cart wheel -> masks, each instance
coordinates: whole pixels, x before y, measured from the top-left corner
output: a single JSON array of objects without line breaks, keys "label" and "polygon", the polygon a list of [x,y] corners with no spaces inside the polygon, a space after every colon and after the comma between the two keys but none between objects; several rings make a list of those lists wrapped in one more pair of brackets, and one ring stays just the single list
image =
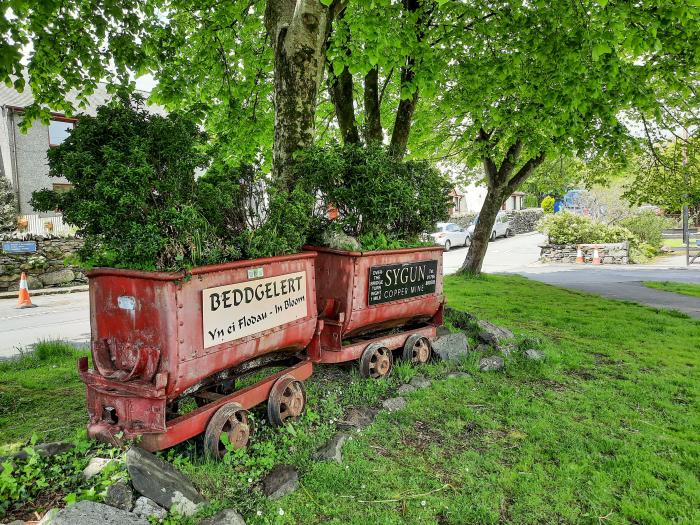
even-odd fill
[{"label": "cart wheel", "polygon": [[361,356],[359,364],[360,374],[364,377],[378,379],[386,377],[390,374],[393,366],[393,356],[391,351],[386,347],[378,343],[373,343],[366,348]]},{"label": "cart wheel", "polygon": [[429,340],[419,334],[413,334],[406,339],[403,350],[403,359],[414,364],[423,364],[428,362],[431,356],[432,350]]},{"label": "cart wheel", "polygon": [[250,433],[250,425],[248,419],[247,411],[238,403],[233,402],[224,405],[216,411],[210,420],[207,426],[204,437],[204,447],[206,455],[213,459],[221,459],[226,454],[227,450],[225,445],[221,438],[221,434],[227,434],[229,442],[236,449],[246,447]]},{"label": "cart wheel", "polygon": [[290,420],[296,420],[302,413],[305,407],[306,401],[306,396],[305,389],[302,382],[287,374],[276,381],[272,388],[268,398],[267,407],[268,420],[272,426],[281,426]]}]

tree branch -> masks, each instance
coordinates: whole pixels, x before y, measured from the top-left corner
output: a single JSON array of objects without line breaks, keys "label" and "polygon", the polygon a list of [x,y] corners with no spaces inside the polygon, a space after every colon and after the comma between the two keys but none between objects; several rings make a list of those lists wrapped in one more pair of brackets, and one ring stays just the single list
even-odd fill
[{"label": "tree branch", "polygon": [[545,159],[545,153],[541,152],[535,157],[528,160],[513,177],[508,183],[509,193],[513,193],[534,171]]}]

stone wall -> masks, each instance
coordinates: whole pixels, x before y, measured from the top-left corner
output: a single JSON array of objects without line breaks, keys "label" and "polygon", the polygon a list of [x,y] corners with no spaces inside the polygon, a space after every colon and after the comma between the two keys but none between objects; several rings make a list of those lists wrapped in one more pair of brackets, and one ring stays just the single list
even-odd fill
[{"label": "stone wall", "polygon": [[629,246],[627,242],[621,243],[591,245],[593,244],[580,245],[540,245],[541,251],[540,259],[542,262],[559,263],[576,263],[577,253],[577,247],[581,246],[582,251],[585,263],[592,263],[594,251],[594,246],[598,246],[599,256],[602,264],[629,264]]},{"label": "stone wall", "polygon": [[0,249],[0,292],[18,290],[21,272],[27,272],[29,291],[49,287],[74,286],[88,283],[83,271],[80,267],[64,263],[65,259],[75,255],[76,251],[82,246],[84,240],[72,237],[55,237],[29,236],[0,238],[0,241],[6,241],[29,240],[36,241],[37,247],[36,253],[18,254],[11,254],[3,253]]},{"label": "stone wall", "polygon": [[476,216],[476,213],[462,213],[460,214],[456,214],[451,216],[450,221],[466,229],[470,226],[473,220]]},{"label": "stone wall", "polygon": [[514,234],[520,234],[535,231],[538,222],[544,215],[542,208],[528,208],[521,210],[513,210],[506,212],[509,219],[509,225]]}]

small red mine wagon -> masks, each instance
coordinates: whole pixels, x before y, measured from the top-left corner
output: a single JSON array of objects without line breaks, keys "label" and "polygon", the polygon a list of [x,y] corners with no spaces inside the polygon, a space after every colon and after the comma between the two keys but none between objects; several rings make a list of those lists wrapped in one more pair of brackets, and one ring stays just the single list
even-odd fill
[{"label": "small red mine wagon", "polygon": [[337,363],[359,359],[360,371],[365,377],[383,377],[389,373],[393,365],[393,350],[402,349],[403,358],[416,363],[425,363],[431,356],[430,340],[436,336],[436,330],[443,320],[442,246],[367,252],[355,252],[315,247],[306,248],[317,252],[316,267],[316,285],[319,310],[320,344],[311,347],[308,352],[314,362]]},{"label": "small red mine wagon", "polygon": [[[218,458],[226,450],[219,438],[224,431],[235,446],[245,446],[250,430],[246,410],[267,400],[269,422],[279,424],[300,414],[305,404],[303,381],[311,375],[312,364],[302,351],[316,338],[317,316],[314,264],[316,253],[301,254],[243,261],[195,268],[185,274],[99,268],[89,271],[93,369],[89,369],[86,357],[79,362],[80,376],[87,386],[90,436],[107,441],[142,436],[141,445],[152,451],[167,448],[204,432],[205,451]],[[286,368],[242,389],[236,389],[235,380],[244,375],[272,365]],[[183,415],[180,410],[183,400],[193,397],[198,407]]]}]

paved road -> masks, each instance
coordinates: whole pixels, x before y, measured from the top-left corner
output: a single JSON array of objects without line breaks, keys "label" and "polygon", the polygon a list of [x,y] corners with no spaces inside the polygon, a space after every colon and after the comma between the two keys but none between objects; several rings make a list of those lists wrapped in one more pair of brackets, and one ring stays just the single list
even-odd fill
[{"label": "paved road", "polygon": [[[539,244],[544,243],[545,237],[538,233],[530,233],[508,238],[500,238],[493,242],[489,243],[486,256],[482,268],[484,272],[492,273],[501,272],[509,272],[525,268],[537,262],[540,254]],[[467,254],[469,248],[454,248],[444,254],[443,263],[445,275],[455,273],[462,265]]]},{"label": "paved road", "polygon": [[[669,266],[679,266],[685,261],[683,257],[655,267],[635,266],[610,266],[542,265],[537,262],[539,254],[538,246],[545,239],[542,235],[533,233],[495,241],[489,245],[483,268],[485,272],[517,273],[539,281],[555,285],[599,294],[610,298],[631,300],[659,308],[677,309],[700,319],[700,299],[649,289],[640,284],[645,280],[665,280],[700,283],[700,269],[669,269]],[[0,299],[0,358],[8,357],[42,339],[62,339],[87,345],[90,336],[88,292],[79,292],[70,294],[34,297],[33,301],[39,308],[20,310],[15,309],[16,299]],[[459,248],[444,254],[444,272],[448,274],[457,272],[467,254],[467,248]]]},{"label": "paved road", "polygon": [[620,266],[599,266],[595,267],[588,265],[582,267],[569,265],[556,266],[552,265],[533,266],[526,269],[521,269],[514,272],[529,278],[553,285],[597,294],[609,298],[633,301],[656,308],[677,310],[700,319],[700,298],[692,297],[648,288],[641,283],[644,281],[673,281],[700,284],[700,269],[646,267],[642,265]]},{"label": "paved road", "polygon": [[87,292],[68,294],[36,296],[31,300],[38,307],[27,309],[15,309],[17,299],[0,299],[0,359],[16,354],[19,350],[41,340],[50,339],[61,339],[81,344],[87,344],[90,338],[89,307],[89,301]]}]

